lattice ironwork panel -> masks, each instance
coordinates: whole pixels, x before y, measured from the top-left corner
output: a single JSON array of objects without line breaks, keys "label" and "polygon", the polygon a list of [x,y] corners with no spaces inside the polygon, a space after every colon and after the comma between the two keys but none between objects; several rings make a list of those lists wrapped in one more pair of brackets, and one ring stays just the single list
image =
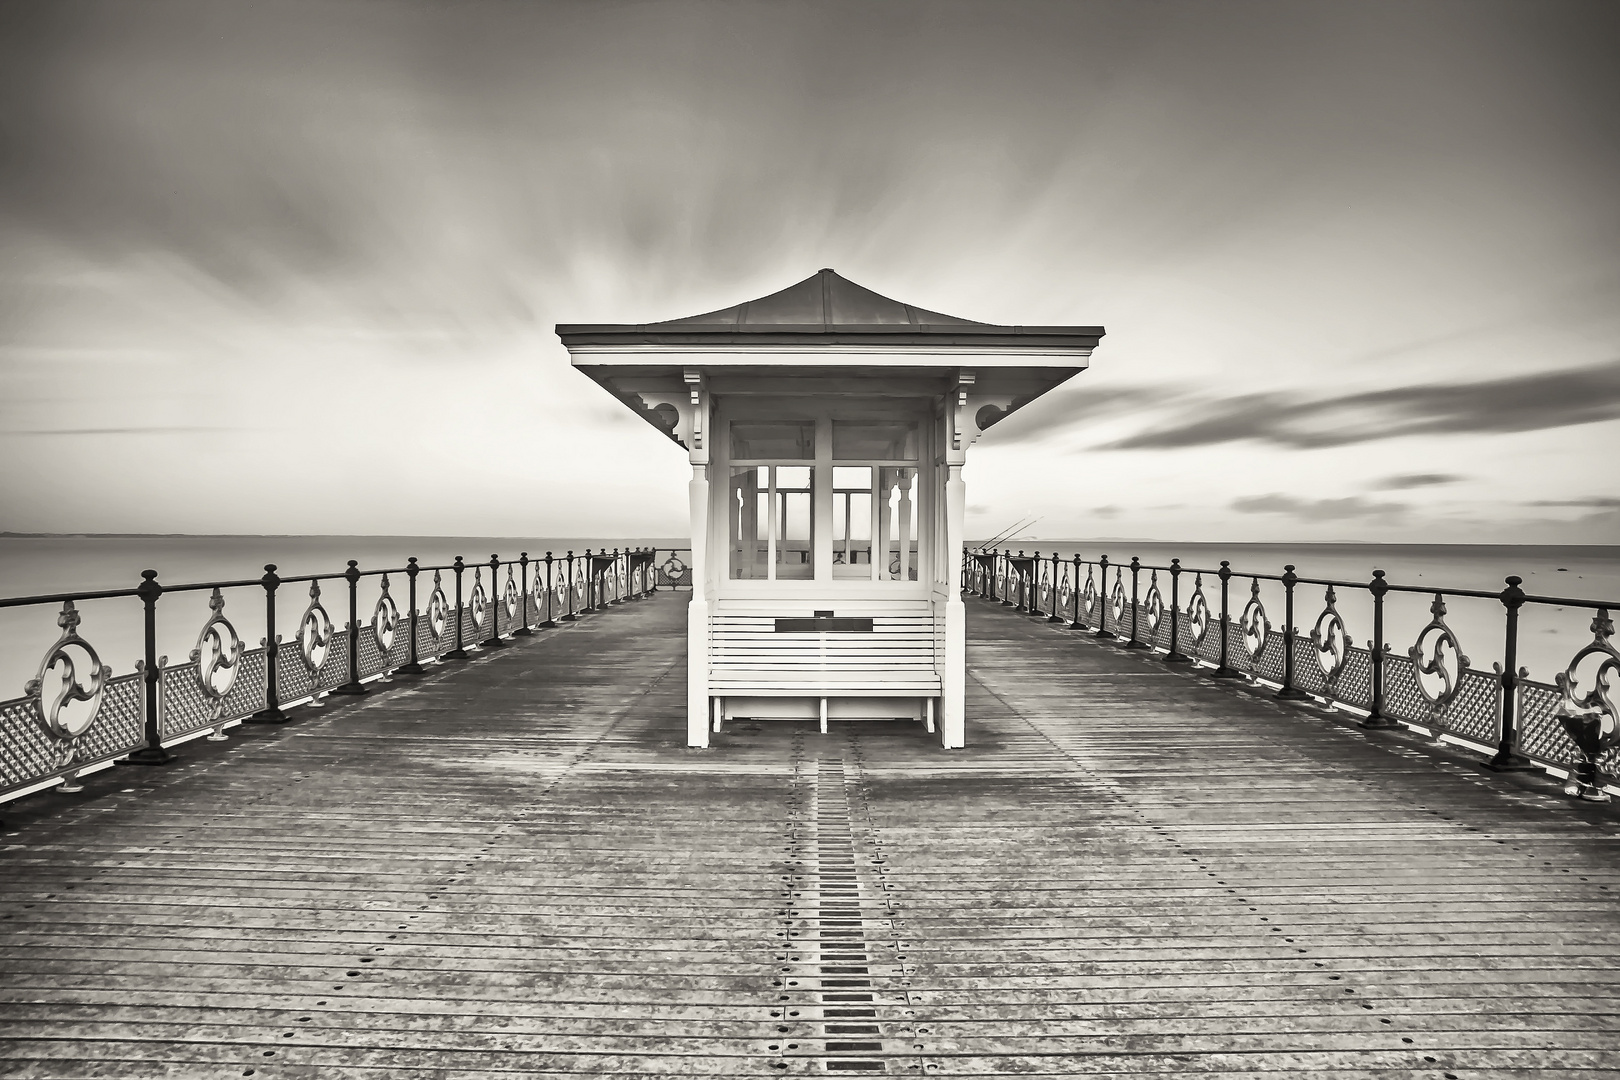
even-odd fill
[{"label": "lattice ironwork panel", "polygon": [[1462,737],[1494,746],[1499,740],[1499,682],[1496,675],[1467,668],[1461,676],[1457,695],[1448,705],[1446,712],[1446,729]]},{"label": "lattice ironwork panel", "polygon": [[[277,652],[277,671],[278,697],[283,703],[311,695],[313,683],[309,672],[296,645],[283,644]],[[331,658],[327,657],[326,667],[331,665]]]},{"label": "lattice ironwork panel", "polygon": [[349,636],[345,629],[334,632],[325,663],[321,669],[319,685],[322,690],[329,690],[348,681]]},{"label": "lattice ironwork panel", "polygon": [[1430,727],[1436,726],[1439,722],[1432,712],[1430,704],[1418,688],[1416,668],[1410,658],[1399,654],[1390,653],[1386,656],[1383,664],[1385,676],[1385,714],[1390,717]]},{"label": "lattice ironwork panel", "polygon": [[[1557,689],[1546,684],[1525,681],[1520,684],[1518,727],[1520,748],[1526,754],[1538,760],[1566,768],[1580,759],[1579,751],[1555,716],[1561,697]],[[1615,769],[1615,754],[1606,756],[1606,771],[1612,775]]]},{"label": "lattice ironwork panel", "polygon": [[199,686],[196,661],[166,667],[162,672],[159,702],[161,711],[160,732],[165,740],[189,732],[210,727],[214,724],[210,704]]},{"label": "lattice ironwork panel", "polygon": [[387,659],[387,667],[391,670],[409,662],[410,650],[410,633],[405,622],[401,622],[395,633],[392,645],[389,651]]},{"label": "lattice ironwork panel", "polygon": [[0,795],[125,754],[145,743],[140,707],[144,691],[141,674],[131,673],[108,680],[95,724],[79,738],[72,760],[62,767],[62,751],[57,742],[45,733],[32,698],[20,698],[0,703]]},{"label": "lattice ironwork panel", "polygon": [[1168,618],[1175,618],[1177,627],[1177,648],[1183,655],[1191,655],[1193,651],[1191,643],[1192,637],[1192,630],[1189,617],[1186,612],[1180,610],[1169,613]]},{"label": "lattice ironwork panel", "polygon": [[223,719],[237,719],[257,712],[263,708],[265,701],[266,661],[264,648],[245,651],[238,665],[238,675],[224,702]]},{"label": "lattice ironwork panel", "polygon": [[1296,635],[1293,640],[1294,652],[1294,684],[1296,688],[1315,695],[1324,695],[1327,690],[1327,682],[1318,660],[1315,645],[1306,637]]},{"label": "lattice ironwork panel", "polygon": [[1371,654],[1368,650],[1352,646],[1347,652],[1345,664],[1331,688],[1334,700],[1353,706],[1370,710],[1371,704]]},{"label": "lattice ironwork panel", "polygon": [[[1274,629],[1267,634],[1266,643],[1259,656],[1255,658],[1255,671],[1260,678],[1281,683],[1283,674],[1283,650],[1284,646],[1281,632]],[[1240,649],[1242,648],[1240,635]]]},{"label": "lattice ironwork panel", "polygon": [[379,648],[370,624],[361,626],[359,638],[359,673],[363,679],[376,674],[384,670],[383,656]]}]

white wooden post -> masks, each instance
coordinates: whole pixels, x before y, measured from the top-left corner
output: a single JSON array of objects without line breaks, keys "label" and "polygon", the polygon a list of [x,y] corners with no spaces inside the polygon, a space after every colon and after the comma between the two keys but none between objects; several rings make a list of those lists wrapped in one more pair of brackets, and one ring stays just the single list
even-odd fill
[{"label": "white wooden post", "polygon": [[939,723],[942,747],[949,749],[965,747],[965,611],[959,588],[961,570],[965,508],[965,484],[961,477],[961,464],[948,464],[948,477],[945,487],[946,506],[945,585],[944,663]]},{"label": "white wooden post", "polygon": [[709,746],[709,659],[708,655],[709,607],[708,583],[709,491],[708,464],[693,463],[693,479],[689,482],[689,503],[692,551],[692,595],[688,611],[688,746],[700,748]]}]

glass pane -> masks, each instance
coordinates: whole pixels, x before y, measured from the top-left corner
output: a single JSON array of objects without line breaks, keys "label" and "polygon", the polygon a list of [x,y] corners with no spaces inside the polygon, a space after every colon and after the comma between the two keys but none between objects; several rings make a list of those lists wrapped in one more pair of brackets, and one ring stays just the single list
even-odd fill
[{"label": "glass pane", "polygon": [[815,421],[777,421],[771,422],[739,421],[731,423],[731,457],[735,460],[785,459],[790,460],[813,460],[814,454]]},{"label": "glass pane", "polygon": [[768,503],[759,487],[761,480],[768,484],[768,469],[743,466],[731,468],[728,498],[729,565],[731,579],[762,579],[768,577],[768,515],[764,513]]},{"label": "glass pane", "polygon": [[918,513],[915,469],[883,467],[880,471],[880,550],[885,554],[879,575],[881,580],[918,580]]},{"label": "glass pane", "polygon": [[833,575],[835,579],[868,579],[872,576],[871,545],[873,467],[864,466],[833,466]]},{"label": "glass pane", "polygon": [[833,420],[833,457],[837,460],[884,460],[917,461],[918,426],[915,421],[845,421]]},{"label": "glass pane", "polygon": [[811,579],[814,575],[811,494],[808,490],[783,489],[779,486],[777,496],[779,508],[776,575],[778,579]]}]

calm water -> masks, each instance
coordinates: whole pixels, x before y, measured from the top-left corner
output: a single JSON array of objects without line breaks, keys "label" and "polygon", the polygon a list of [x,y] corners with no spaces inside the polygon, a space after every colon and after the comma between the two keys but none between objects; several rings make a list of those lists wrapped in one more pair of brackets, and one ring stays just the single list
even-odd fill
[{"label": "calm water", "polygon": [[[0,537],[0,596],[134,587],[143,568],[156,569],[162,582],[257,579],[265,562],[275,562],[282,574],[340,573],[352,557],[364,568],[400,567],[413,554],[425,565],[449,562],[459,553],[471,563],[498,551],[503,557],[622,547],[626,538],[180,536],[176,537]],[[1620,547],[1192,544],[1048,541],[1019,544],[1027,551],[1127,561],[1133,554],[1152,565],[1178,556],[1187,567],[1213,567],[1226,558],[1237,572],[1278,573],[1290,561],[1302,576],[1366,582],[1374,568],[1384,569],[1394,584],[1498,591],[1506,574],[1518,574],[1533,595],[1620,600]],[[1547,682],[1590,637],[1591,613],[1554,605],[1529,605],[1522,616],[1519,663]],[[54,606],[0,611],[0,699],[17,695],[58,633]],[[81,603],[82,633],[118,673],[130,670],[141,652],[140,604],[132,599]],[[1501,659],[1504,626],[1499,602],[1452,597],[1446,617],[1474,666],[1486,670]],[[207,615],[207,594],[170,594],[159,601],[159,650],[177,661],[186,658]],[[1429,618],[1432,595],[1392,596],[1387,603],[1386,640],[1403,653]],[[226,609],[251,647],[263,636],[263,591],[254,586],[226,591]],[[1361,590],[1340,589],[1337,606],[1358,644],[1371,635],[1370,604]],[[308,600],[306,585],[285,585],[279,594],[276,618],[283,638],[289,637]],[[1306,632],[1322,609],[1323,589],[1301,585],[1296,595],[1296,621]],[[346,620],[346,586],[336,580],[325,587],[324,602],[339,624]],[[1262,598],[1274,625],[1281,627],[1284,611],[1281,586],[1262,582]],[[367,619],[377,596],[377,579],[366,579],[360,590],[360,618]],[[1249,581],[1233,578],[1231,604],[1234,617],[1247,599]],[[685,539],[630,539],[629,543],[685,548]],[[1210,578],[1205,583],[1211,606],[1219,608],[1218,584]],[[392,589],[403,607],[406,582],[396,577]]]}]

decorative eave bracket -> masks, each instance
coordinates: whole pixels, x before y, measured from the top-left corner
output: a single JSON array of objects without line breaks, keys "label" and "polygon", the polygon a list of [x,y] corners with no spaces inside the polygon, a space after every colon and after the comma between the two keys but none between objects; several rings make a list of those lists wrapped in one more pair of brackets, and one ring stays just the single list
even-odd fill
[{"label": "decorative eave bracket", "polygon": [[708,396],[702,371],[687,368],[683,373],[683,386],[679,389],[660,390],[638,389],[628,394],[640,407],[643,412],[650,414],[672,410],[676,418],[673,427],[666,423],[659,424],[674,440],[687,449],[692,463],[706,463],[709,458],[707,428]]},{"label": "decorative eave bracket", "polygon": [[975,371],[963,369],[958,372],[956,385],[948,397],[946,414],[951,424],[950,445],[946,460],[949,464],[960,465],[964,463],[966,452],[988,428],[1008,414],[1021,402],[1011,392],[987,393],[977,389],[977,377]]}]

